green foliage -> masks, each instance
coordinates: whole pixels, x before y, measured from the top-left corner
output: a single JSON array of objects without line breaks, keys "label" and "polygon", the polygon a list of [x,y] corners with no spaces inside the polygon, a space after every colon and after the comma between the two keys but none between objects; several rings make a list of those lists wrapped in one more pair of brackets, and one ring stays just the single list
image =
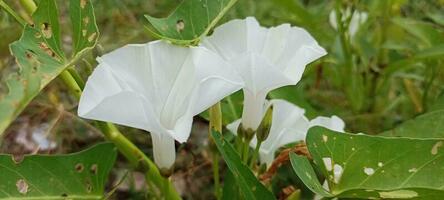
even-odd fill
[{"label": "green foliage", "polygon": [[259,181],[252,172],[247,166],[243,164],[238,154],[228,141],[226,141],[220,133],[213,131],[212,135],[219,151],[227,164],[228,167],[235,179],[240,191],[245,199],[275,199],[274,195],[263,185]]},{"label": "green foliage", "polygon": [[326,191],[320,183],[312,166],[307,158],[303,156],[300,156],[294,153],[290,153],[290,159],[293,169],[296,173],[306,185],[308,188],[317,194],[321,195],[324,197],[332,197],[334,196],[327,191]]},{"label": "green foliage", "polygon": [[[319,187],[319,181],[313,178],[312,170],[295,170],[299,177],[317,193],[321,195],[349,198],[391,198],[440,199],[444,194],[442,188],[444,177],[440,173],[436,173],[444,163],[444,152],[442,146],[444,141],[437,139],[392,138],[362,135],[358,135],[336,132],[320,127],[315,127],[310,130],[306,140],[308,148],[315,162],[327,179],[330,189],[329,194],[325,194]],[[301,166],[305,169],[309,167],[306,158],[292,156],[293,167]]]},{"label": "green foliage", "polygon": [[154,34],[161,38],[178,44],[187,45],[197,44],[202,37],[207,35],[210,31],[237,0],[184,0],[171,15],[165,18],[155,18],[145,14],[145,17],[158,32]]},{"label": "green foliage", "polygon": [[444,110],[438,110],[421,115],[414,119],[405,122],[399,126],[393,129],[380,134],[380,135],[385,136],[405,137],[412,138],[444,138]]},{"label": "green foliage", "polygon": [[55,78],[69,66],[73,64],[86,52],[92,49],[95,45],[97,41],[99,33],[96,23],[91,1],[77,0],[70,0],[70,5],[69,10],[72,21],[73,31],[73,55],[67,59],[61,45],[61,34],[57,6],[55,0],[41,1],[33,15],[34,24],[27,24],[20,39],[10,45],[11,52],[16,58],[17,63],[20,67],[20,72],[11,75],[7,82],[9,92],[0,98],[0,135],[8,126],[23,110],[38,93],[50,82]]},{"label": "green foliage", "polygon": [[105,183],[115,161],[117,154],[115,147],[109,143],[102,143],[81,152],[65,155],[48,156],[46,155],[35,155],[25,156],[22,161],[16,161],[9,155],[0,155],[0,167],[1,171],[0,182],[0,199],[32,199],[36,200],[59,199],[103,199],[104,195]]}]

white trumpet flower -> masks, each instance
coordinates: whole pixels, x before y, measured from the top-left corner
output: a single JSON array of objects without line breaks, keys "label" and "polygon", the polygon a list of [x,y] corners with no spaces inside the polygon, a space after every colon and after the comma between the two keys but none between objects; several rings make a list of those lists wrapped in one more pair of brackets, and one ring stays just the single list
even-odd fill
[{"label": "white trumpet flower", "polygon": [[243,20],[233,20],[216,28],[213,35],[203,39],[202,45],[222,56],[227,61],[236,69],[246,84],[243,89],[244,97],[244,105],[242,117],[242,124],[245,129],[249,129],[256,130],[260,124],[264,110],[264,105],[267,93],[272,90],[284,86],[297,84],[301,78],[307,64],[312,62],[326,54],[326,52],[304,28],[292,27],[288,24],[283,24],[276,27],[267,28],[263,27],[253,17],[249,17]]},{"label": "white trumpet flower", "polygon": [[[342,17],[341,22],[345,22],[351,15],[351,17],[348,28],[348,33],[352,39],[359,29],[360,26],[365,23],[369,15],[365,12],[361,12],[357,10],[354,11],[352,15],[350,7],[343,12],[342,13]],[[329,16],[329,20],[330,24],[333,28],[337,30],[338,29],[337,18],[337,14],[334,10],[330,12]]]},{"label": "white trumpet flower", "polygon": [[[274,159],[276,150],[287,144],[304,140],[309,129],[314,126],[322,126],[337,131],[343,131],[345,124],[339,117],[334,116],[330,118],[326,117],[318,117],[310,121],[305,116],[305,110],[295,105],[284,100],[272,99],[268,105],[273,105],[273,117],[270,132],[268,137],[261,145],[259,149],[259,156],[261,163],[266,163],[267,167],[271,165]],[[241,120],[237,120],[226,127],[235,134],[237,134],[237,129],[240,124]],[[257,141],[255,137],[250,143],[251,148],[256,148]]]},{"label": "white trumpet flower", "polygon": [[242,88],[243,84],[242,80],[232,68],[221,58],[216,54],[202,47],[195,47],[187,48],[172,45],[162,41],[156,41],[145,44],[133,44],[122,47],[97,59],[99,64],[87,81],[85,89],[81,97],[78,110],[78,115],[84,118],[112,122],[118,124],[142,129],[150,132],[152,137],[154,156],[155,163],[161,168],[170,168],[175,162],[175,150],[174,141],[185,142],[189,137],[194,116],[200,113],[226,96]]}]

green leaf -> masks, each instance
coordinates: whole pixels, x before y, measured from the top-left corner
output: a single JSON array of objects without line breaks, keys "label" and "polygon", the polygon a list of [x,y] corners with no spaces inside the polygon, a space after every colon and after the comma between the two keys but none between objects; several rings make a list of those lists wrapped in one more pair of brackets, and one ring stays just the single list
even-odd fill
[{"label": "green leaf", "polygon": [[438,110],[436,111],[430,112],[419,116],[414,119],[405,122],[399,126],[391,130],[384,132],[379,135],[384,136],[394,136],[398,137],[421,138],[444,138],[444,110]]},{"label": "green leaf", "polygon": [[439,96],[431,106],[428,110],[433,111],[440,110],[444,110],[444,94],[443,94]]},{"label": "green leaf", "polygon": [[437,43],[441,43],[443,42],[443,38],[442,36],[443,32],[438,30],[438,29],[431,24],[425,22],[419,21],[412,19],[402,18],[397,18],[392,19],[393,23],[399,26],[409,33],[417,38],[423,42],[428,46],[430,47],[436,44]]},{"label": "green leaf", "polygon": [[206,36],[209,32],[223,16],[238,0],[183,0],[183,1],[172,14],[165,18],[155,18],[145,14],[146,19],[150,22],[157,32],[151,31],[152,33],[161,38],[177,44],[186,45],[197,44],[202,36]]},{"label": "green leaf", "polygon": [[429,59],[441,59],[444,55],[444,43],[442,44],[438,44],[429,48],[415,52],[412,57],[407,58],[398,60],[393,62],[389,64],[387,68],[384,69],[383,74],[386,76],[390,76],[396,72],[407,69],[413,67],[419,62]]},{"label": "green leaf", "polygon": [[0,135],[8,126],[23,110],[36,95],[50,82],[69,66],[71,65],[85,53],[93,48],[97,42],[99,32],[96,24],[92,5],[90,1],[84,0],[70,0],[69,12],[72,20],[73,30],[73,55],[68,59],[62,49],[60,27],[59,23],[57,6],[54,0],[41,1],[33,15],[34,25],[25,25],[23,33],[20,39],[10,45],[11,54],[16,57],[17,64],[20,66],[19,72],[11,75],[6,82],[9,92],[0,96]]},{"label": "green leaf", "polygon": [[442,26],[444,26],[444,15],[440,14],[442,13],[436,12],[434,13],[427,13],[427,16],[433,20],[433,21]]},{"label": "green leaf", "polygon": [[244,199],[252,200],[257,199],[275,199],[274,195],[263,185],[259,181],[248,167],[243,164],[238,154],[234,149],[229,142],[227,142],[219,132],[213,131],[212,136],[214,139],[218,149],[227,164],[229,169],[233,175],[239,187],[239,189],[243,195]]},{"label": "green leaf", "polygon": [[307,187],[313,192],[317,194],[321,195],[325,197],[332,197],[333,195],[329,193],[329,192],[325,190],[317,178],[317,176],[310,163],[306,157],[297,155],[298,154],[292,153],[290,155],[291,166],[292,164],[293,169]]},{"label": "green leaf", "polygon": [[228,170],[227,170],[224,177],[224,183],[223,187],[222,200],[227,200],[240,199],[239,195],[238,186],[235,179],[234,178],[233,174]]},{"label": "green leaf", "polygon": [[66,155],[35,155],[25,156],[23,160],[18,163],[9,155],[0,155],[0,168],[1,172],[0,181],[0,199],[20,199],[24,200],[29,199],[37,200],[60,199],[102,199],[104,195],[105,182],[111,170],[116,158],[117,152],[113,144],[109,143],[102,143],[91,148],[80,152]]},{"label": "green leaf", "polygon": [[[306,139],[307,145],[316,165],[327,178],[330,188],[330,193],[337,197],[343,198],[406,199],[410,198],[434,200],[442,199],[443,194],[444,175],[441,171],[444,164],[444,152],[443,148],[444,140],[435,139],[392,138],[357,134],[351,134],[336,132],[320,127],[310,129]],[[295,159],[293,165],[308,167],[307,163],[301,159]],[[298,175],[303,174],[299,171]]]}]

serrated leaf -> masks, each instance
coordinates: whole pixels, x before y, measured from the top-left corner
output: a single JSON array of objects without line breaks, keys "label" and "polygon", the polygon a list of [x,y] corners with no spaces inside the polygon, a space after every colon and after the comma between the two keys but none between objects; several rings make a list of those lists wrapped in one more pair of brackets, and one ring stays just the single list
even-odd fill
[{"label": "serrated leaf", "polygon": [[0,180],[0,199],[20,199],[24,200],[29,199],[37,200],[58,199],[102,199],[104,196],[105,183],[115,161],[117,153],[116,149],[112,143],[102,143],[83,151],[76,153],[64,155],[35,155],[25,156],[21,162],[17,163],[14,161],[11,155],[0,155],[0,169],[1,173]]},{"label": "serrated leaf", "polygon": [[444,138],[444,110],[439,110],[431,112],[419,116],[414,119],[407,121],[395,128],[391,130],[384,132],[379,135],[384,136],[399,137],[420,138]]},{"label": "serrated leaf", "polygon": [[157,31],[157,34],[153,31],[151,32],[159,37],[177,44],[188,45],[197,43],[201,37],[206,36],[209,32],[223,16],[235,3],[238,0],[184,0],[167,18],[156,18],[145,14],[146,18]]},{"label": "serrated leaf", "polygon": [[[310,129],[306,139],[307,145],[316,165],[327,178],[330,189],[330,193],[337,197],[345,198],[406,199],[412,198],[417,199],[429,199],[427,200],[441,199],[444,194],[444,176],[441,172],[444,161],[444,152],[443,148],[444,140],[436,139],[392,138],[358,134],[360,135],[335,132],[325,128],[319,127],[315,127]],[[301,160],[296,160],[295,165],[297,166],[301,165]]]},{"label": "serrated leaf", "polygon": [[239,187],[240,192],[243,194],[244,199],[252,200],[257,199],[275,199],[274,195],[263,185],[259,181],[248,167],[243,164],[239,156],[230,143],[226,141],[220,133],[213,131],[211,136],[214,138],[216,145],[218,149],[225,161],[229,169],[233,175]]},{"label": "serrated leaf", "polygon": [[71,58],[67,58],[62,50],[60,29],[57,6],[55,0],[40,1],[37,9],[32,16],[34,24],[25,26],[23,33],[20,39],[10,45],[11,54],[16,57],[16,61],[20,68],[19,73],[12,74],[6,82],[9,92],[0,96],[0,135],[8,126],[23,110],[36,95],[50,82],[68,67],[81,57],[82,54],[92,49],[97,42],[99,32],[95,20],[92,4],[89,0],[70,0],[70,5],[69,12],[72,20],[73,30],[73,46],[74,52]]}]

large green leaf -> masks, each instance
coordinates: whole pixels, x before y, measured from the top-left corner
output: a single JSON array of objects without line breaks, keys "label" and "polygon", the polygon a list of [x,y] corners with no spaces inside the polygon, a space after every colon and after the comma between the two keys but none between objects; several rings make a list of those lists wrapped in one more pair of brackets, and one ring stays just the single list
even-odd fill
[{"label": "large green leaf", "polygon": [[0,169],[1,173],[0,180],[0,199],[20,199],[24,200],[29,199],[37,200],[60,199],[102,199],[104,195],[105,182],[114,163],[116,158],[117,152],[114,146],[110,143],[101,143],[87,150],[72,154],[51,156],[52,155],[37,155],[25,156],[23,160],[17,163],[10,155],[0,155]]},{"label": "large green leaf", "polygon": [[[315,127],[310,129],[306,139],[307,145],[316,165],[327,178],[330,188],[329,193],[334,196],[348,198],[399,199],[406,199],[410,198],[431,200],[440,199],[444,196],[444,175],[441,171],[444,164],[444,152],[443,148],[444,140],[435,139],[392,138],[357,134],[351,134],[335,132],[321,127]],[[313,182],[311,170],[295,170],[299,177],[316,192],[320,195],[329,196],[319,190],[319,183]],[[308,168],[308,163],[292,155],[294,167]]]},{"label": "large green leaf", "polygon": [[81,57],[81,55],[94,47],[96,43],[99,34],[91,2],[86,0],[70,0],[69,12],[73,26],[73,55],[68,59],[62,49],[60,28],[57,7],[55,0],[45,0],[40,2],[37,9],[32,16],[35,24],[25,26],[23,33],[20,39],[10,45],[11,52],[16,58],[17,63],[20,68],[19,72],[11,75],[6,82],[9,90],[7,94],[0,95],[0,135],[8,126],[20,113],[33,98],[50,82],[69,66]]},{"label": "large green leaf", "polygon": [[439,110],[431,112],[419,116],[414,119],[405,122],[399,126],[391,130],[382,133],[379,135],[386,136],[406,137],[413,138],[444,138],[444,110]]},{"label": "large green leaf", "polygon": [[237,0],[183,0],[183,1],[172,14],[165,18],[155,18],[145,14],[145,16],[158,33],[151,32],[162,38],[178,44],[189,45],[198,43],[201,37],[206,36],[208,33],[217,23],[229,9],[234,5]]},{"label": "large green leaf", "polygon": [[247,166],[243,164],[239,156],[235,150],[230,143],[226,141],[220,133],[213,131],[212,136],[214,139],[218,149],[227,164],[228,167],[235,179],[244,198],[249,200],[260,199],[275,199],[274,195],[263,185],[259,181],[252,172]]}]

